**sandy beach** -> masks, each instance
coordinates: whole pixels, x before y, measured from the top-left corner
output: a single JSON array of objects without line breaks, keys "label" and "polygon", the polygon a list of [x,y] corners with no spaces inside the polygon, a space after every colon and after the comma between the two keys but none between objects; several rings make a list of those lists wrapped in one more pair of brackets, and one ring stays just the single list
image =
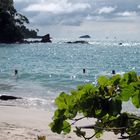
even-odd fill
[{"label": "sandy beach", "polygon": [[[52,133],[48,125],[51,121],[51,119],[53,115],[53,113],[51,112],[41,110],[24,108],[12,106],[2,106],[1,104],[0,109],[0,140],[37,140],[37,136],[46,136],[46,140],[82,140],[82,138],[78,138],[73,132],[67,135],[58,135],[54,133]],[[105,133],[103,137],[98,140],[117,140],[117,136],[115,136],[111,133]],[[78,124],[82,125],[85,123],[87,124],[91,122],[88,119],[88,122],[83,122]]]}]

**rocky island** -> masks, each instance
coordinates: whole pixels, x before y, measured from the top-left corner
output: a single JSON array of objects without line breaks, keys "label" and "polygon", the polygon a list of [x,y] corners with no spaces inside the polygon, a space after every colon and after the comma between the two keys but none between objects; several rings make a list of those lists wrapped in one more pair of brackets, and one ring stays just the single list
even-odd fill
[{"label": "rocky island", "polygon": [[80,36],[79,38],[92,38],[88,35],[82,35],[84,36]]},{"label": "rocky island", "polygon": [[50,34],[47,34],[43,36],[41,40],[42,43],[51,42],[49,43],[53,42],[51,40]]}]

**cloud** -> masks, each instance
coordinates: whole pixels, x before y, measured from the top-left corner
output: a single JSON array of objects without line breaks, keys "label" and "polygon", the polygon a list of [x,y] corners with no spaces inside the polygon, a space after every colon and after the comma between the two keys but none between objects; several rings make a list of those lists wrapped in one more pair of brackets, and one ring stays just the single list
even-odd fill
[{"label": "cloud", "polygon": [[113,7],[109,6],[111,7],[103,7],[100,9],[98,11],[99,14],[107,14],[111,13],[115,11],[117,7]]},{"label": "cloud", "polygon": [[127,17],[137,16],[137,13],[134,11],[124,11],[126,12],[117,13],[116,15],[120,16]]},{"label": "cloud", "polygon": [[[86,18],[88,14],[92,9],[91,8],[91,3],[87,3],[89,2],[87,0],[83,1],[81,0],[79,3],[79,0],[59,0],[61,1],[55,0],[47,0],[49,1],[42,0],[41,2],[35,3],[30,4],[24,8],[23,7],[23,12],[26,14],[31,15],[30,20],[32,24],[39,24],[43,26],[46,25],[64,25],[79,26]],[[34,15],[33,17],[31,13],[36,13],[35,17]]]},{"label": "cloud", "polygon": [[[29,18],[31,24],[29,26],[37,28],[42,29],[42,32],[47,30],[55,35],[58,29],[58,36],[60,33],[60,28],[62,33],[66,31],[69,36],[69,31],[75,32],[77,28],[79,30],[75,33],[82,31],[86,31],[86,30],[90,31],[96,34],[103,31],[99,29],[102,27],[100,26],[105,26],[104,28],[109,32],[108,28],[112,26],[111,32],[116,32],[119,27],[121,28],[120,31],[122,30],[122,24],[124,29],[127,25],[128,29],[130,26],[129,22],[130,23],[135,26],[135,23],[137,28],[140,24],[140,0],[115,0],[117,1],[111,0],[58,0],[14,0],[16,10]],[[82,25],[85,23],[87,23],[84,27]],[[114,27],[113,24],[114,24],[118,25]],[[96,32],[96,30],[99,30],[99,32]],[[101,23],[99,26],[99,22]],[[89,24],[90,21],[91,24]],[[139,29],[138,27],[137,30]]]},{"label": "cloud", "polygon": [[71,13],[77,11],[83,11],[92,7],[90,7],[90,4],[86,3],[74,3],[76,4],[69,2],[67,1],[69,0],[59,0],[61,1],[57,1],[51,2],[49,3],[44,1],[40,3],[32,4],[25,8],[24,7],[24,11],[28,12],[32,11],[32,12],[36,11],[37,12],[47,12],[55,14],[66,13]]},{"label": "cloud", "polygon": [[62,13],[57,16],[55,15],[57,14],[53,14],[44,12],[39,14],[38,15],[31,18],[31,24],[39,24],[41,26],[51,25],[52,26],[59,25],[74,26],[79,26],[85,18],[85,15],[84,15],[80,13],[79,14],[77,13],[78,14],[72,13]]},{"label": "cloud", "polygon": [[21,0],[14,0],[14,3],[33,3],[39,1],[37,0],[23,0],[25,1]]}]

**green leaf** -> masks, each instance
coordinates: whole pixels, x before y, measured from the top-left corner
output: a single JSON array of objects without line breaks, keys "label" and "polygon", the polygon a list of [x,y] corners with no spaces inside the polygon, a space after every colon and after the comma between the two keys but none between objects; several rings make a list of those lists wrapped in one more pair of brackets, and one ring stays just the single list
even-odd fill
[{"label": "green leaf", "polygon": [[119,95],[121,100],[124,101],[129,101],[130,97],[135,93],[135,91],[133,87],[134,86],[129,85],[125,85],[127,86],[121,87],[122,92],[121,90],[121,93]]},{"label": "green leaf", "polygon": [[76,87],[78,88],[77,89],[78,91],[83,89],[84,87],[84,85],[80,85]]},{"label": "green leaf", "polygon": [[57,119],[55,120],[51,123],[49,125],[51,128],[52,132],[54,132],[60,134],[63,130],[63,120],[61,119]]},{"label": "green leaf", "polygon": [[132,71],[132,72],[125,73],[122,80],[128,84],[130,84],[132,82],[136,82],[138,80],[137,75],[136,73]]},{"label": "green leaf", "polygon": [[117,86],[119,83],[121,79],[121,76],[117,74],[118,75],[114,75],[114,76],[110,78],[110,83],[109,81],[110,85],[112,85]]},{"label": "green leaf", "polygon": [[59,118],[63,119],[67,118],[64,116],[64,114],[66,110],[64,109],[57,109],[54,114],[53,118],[54,120]]},{"label": "green leaf", "polygon": [[107,84],[109,80],[107,77],[103,76],[102,76],[98,78],[98,85],[102,87],[108,86],[107,85]]},{"label": "green leaf", "polygon": [[138,89],[133,96],[132,98],[132,102],[133,104],[136,108],[140,108],[140,91]]},{"label": "green leaf", "polygon": [[133,72],[129,72],[129,73],[131,76],[130,82],[135,82],[139,79],[137,79],[137,75],[136,72],[132,71]]},{"label": "green leaf", "polygon": [[80,100],[82,95],[86,93],[82,90],[74,91],[75,90],[71,91],[72,96],[75,101],[79,101]]},{"label": "green leaf", "polygon": [[58,119],[56,119],[51,123],[49,125],[52,131],[59,134],[63,131],[65,133],[69,133],[71,130],[71,125],[66,121],[60,118]]},{"label": "green leaf", "polygon": [[135,90],[140,90],[140,81],[136,81],[138,82],[133,82],[129,85],[133,86],[134,90],[137,91]]},{"label": "green leaf", "polygon": [[75,92],[73,90],[72,95],[76,95],[77,94],[81,97],[82,95],[86,95],[87,96],[93,94],[95,94],[97,89],[94,85],[90,84],[87,84],[83,85],[83,86],[79,88],[77,93]]},{"label": "green leaf", "polygon": [[116,120],[118,121],[115,122],[116,124],[115,123],[116,127],[127,127],[128,125],[128,113],[123,113],[121,114],[120,115]]},{"label": "green leaf", "polygon": [[63,132],[68,133],[71,131],[71,126],[67,121],[63,121],[63,129],[62,127],[63,131]]},{"label": "green leaf", "polygon": [[55,103],[58,107],[60,109],[67,109],[70,102],[70,98],[71,100],[70,95],[67,94],[63,92],[58,96],[60,97],[56,98]]},{"label": "green leaf", "polygon": [[76,106],[74,107],[73,105],[73,107],[68,109],[68,110],[65,111],[64,115],[65,115],[67,119],[72,119],[76,117],[78,111]]},{"label": "green leaf", "polygon": [[111,99],[109,102],[109,114],[115,116],[116,116],[121,112],[122,108],[122,101],[114,98],[115,99]]},{"label": "green leaf", "polygon": [[[104,127],[104,124],[98,121],[96,121],[96,125],[95,126],[96,126],[94,129],[95,132],[95,136],[96,138],[100,138],[102,135],[103,134],[103,130],[98,128],[103,128]],[[97,127],[97,128],[96,128]]]},{"label": "green leaf", "polygon": [[96,138],[100,138],[102,136],[103,130],[98,131],[100,130],[96,131],[98,132],[95,131],[96,135],[95,136]]}]

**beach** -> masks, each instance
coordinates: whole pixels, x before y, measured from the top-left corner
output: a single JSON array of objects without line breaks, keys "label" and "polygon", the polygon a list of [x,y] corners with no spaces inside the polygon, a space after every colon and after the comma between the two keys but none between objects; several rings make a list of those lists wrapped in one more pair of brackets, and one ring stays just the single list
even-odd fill
[{"label": "beach", "polygon": [[[48,125],[51,121],[51,119],[53,115],[53,113],[51,112],[35,109],[24,108],[12,106],[0,106],[0,113],[1,111],[0,120],[0,140],[38,140],[37,137],[40,136],[45,136],[47,140],[80,140],[84,139],[82,138],[77,137],[75,133],[71,132],[70,134],[66,135],[61,134],[61,135],[56,134],[52,132],[51,131]],[[111,133],[105,133],[103,137],[98,140],[117,140],[117,136],[116,136]],[[86,122],[86,120],[82,121],[84,122],[78,122],[80,123],[77,125],[82,125],[90,123],[90,121]]]}]

